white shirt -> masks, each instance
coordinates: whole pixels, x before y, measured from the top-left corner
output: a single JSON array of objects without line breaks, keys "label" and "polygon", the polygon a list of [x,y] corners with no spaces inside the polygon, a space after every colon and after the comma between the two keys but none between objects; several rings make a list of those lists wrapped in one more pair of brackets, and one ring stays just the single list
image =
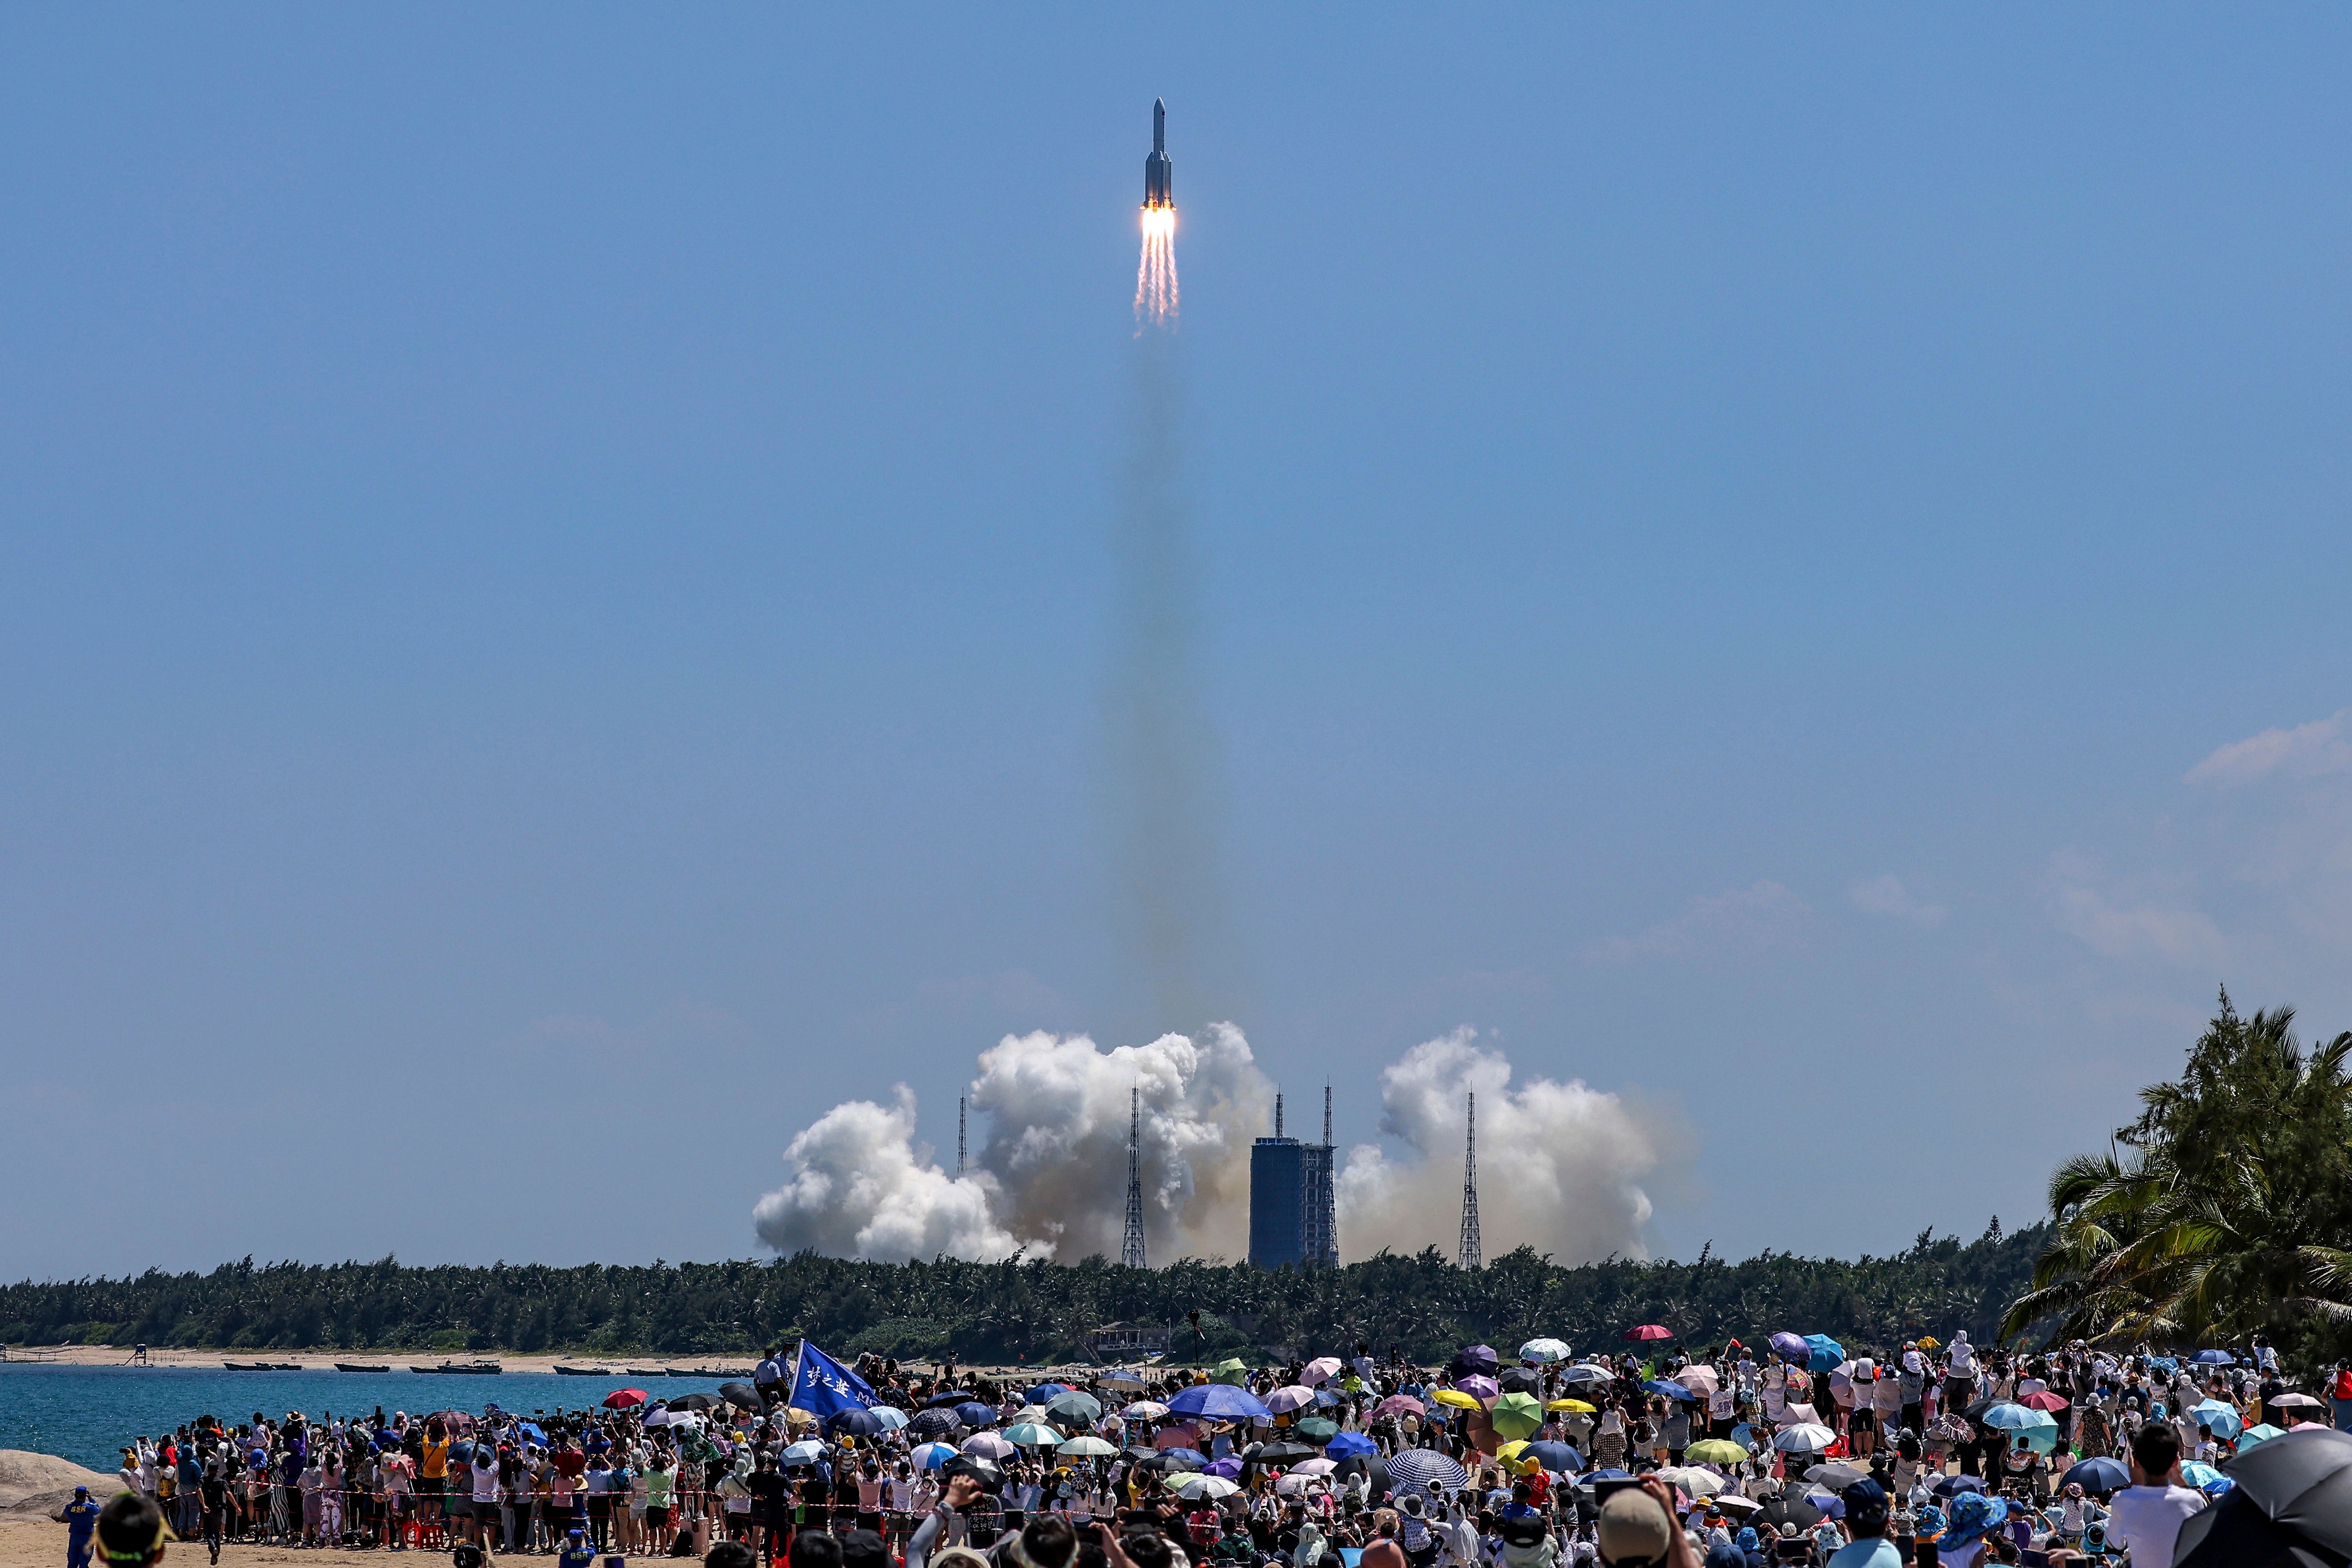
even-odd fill
[{"label": "white shirt", "polygon": [[2129,1548],[2135,1563],[2170,1564],[2181,1523],[2204,1508],[2206,1500],[2200,1492],[2181,1487],[2167,1485],[2162,1487],[2133,1486],[2116,1494],[2109,1506],[2107,1538],[2111,1542]]}]

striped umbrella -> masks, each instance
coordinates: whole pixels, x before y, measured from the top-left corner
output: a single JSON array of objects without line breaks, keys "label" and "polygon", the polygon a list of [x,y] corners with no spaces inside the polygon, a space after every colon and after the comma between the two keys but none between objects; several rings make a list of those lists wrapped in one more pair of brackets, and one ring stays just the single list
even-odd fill
[{"label": "striped umbrella", "polygon": [[1463,1466],[1437,1450],[1425,1448],[1402,1449],[1388,1461],[1387,1468],[1391,1485],[1427,1485],[1433,1481],[1448,1491],[1457,1490],[1467,1483],[1467,1474]]}]

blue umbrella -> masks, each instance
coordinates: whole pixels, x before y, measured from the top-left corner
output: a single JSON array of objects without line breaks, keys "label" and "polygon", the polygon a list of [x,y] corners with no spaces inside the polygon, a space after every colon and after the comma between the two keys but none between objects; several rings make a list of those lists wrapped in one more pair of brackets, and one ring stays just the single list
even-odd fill
[{"label": "blue umbrella", "polygon": [[518,1430],[522,1434],[531,1437],[543,1445],[547,1440],[546,1434],[537,1423],[524,1422],[519,1424]]},{"label": "blue umbrella", "polygon": [[1936,1496],[1950,1498],[1964,1492],[1982,1492],[1987,1489],[1984,1481],[1976,1476],[1961,1474],[1946,1477],[1934,1483],[1933,1491]]},{"label": "blue umbrella", "polygon": [[2235,1406],[2216,1399],[2208,1399],[2187,1412],[2189,1419],[2210,1427],[2216,1436],[2224,1439],[2234,1439],[2243,1428],[2242,1417]]},{"label": "blue umbrella", "polygon": [[2165,1356],[2153,1356],[2147,1359],[2150,1367],[2168,1373],[2178,1370],[2179,1364],[2177,1359]]},{"label": "blue umbrella", "polygon": [[1644,1383],[1642,1386],[1649,1393],[1677,1400],[1695,1400],[1697,1396],[1683,1384],[1668,1381],[1653,1379]]},{"label": "blue umbrella", "polygon": [[864,1436],[873,1436],[885,1429],[882,1422],[868,1410],[862,1408],[838,1410],[824,1419],[824,1428],[835,1436],[845,1432]]},{"label": "blue umbrella", "polygon": [[1165,1461],[1178,1461],[1196,1467],[1204,1467],[1210,1462],[1207,1455],[1189,1447],[1174,1447],[1160,1450],[1159,1458]]},{"label": "blue umbrella", "polygon": [[995,1421],[997,1413],[993,1408],[976,1401],[968,1401],[954,1406],[952,1413],[959,1421],[969,1427],[976,1429],[989,1426]]},{"label": "blue umbrella", "polygon": [[1832,1372],[1846,1360],[1843,1345],[1824,1334],[1805,1335],[1805,1342],[1809,1349],[1808,1370],[1814,1373]]},{"label": "blue umbrella", "polygon": [[2193,1363],[2204,1365],[2223,1366],[2235,1364],[2236,1358],[2230,1352],[2220,1349],[2207,1349],[2197,1352],[2190,1359]]},{"label": "blue umbrella", "polygon": [[915,1447],[910,1456],[919,1469],[927,1470],[938,1469],[950,1460],[959,1457],[959,1450],[952,1445],[945,1443],[929,1443]]},{"label": "blue umbrella", "polygon": [[1547,1440],[1529,1443],[1522,1452],[1523,1457],[1532,1457],[1547,1470],[1563,1474],[1573,1473],[1583,1468],[1583,1458],[1570,1445]]},{"label": "blue umbrella", "polygon": [[1630,1473],[1620,1468],[1601,1468],[1586,1473],[1580,1479],[1583,1482],[1591,1482],[1604,1479],[1632,1479]]},{"label": "blue umbrella", "polygon": [[1392,1489],[1401,1486],[1425,1486],[1433,1481],[1448,1491],[1457,1490],[1467,1483],[1467,1473],[1460,1464],[1435,1449],[1415,1447],[1402,1450],[1388,1460],[1387,1468]]},{"label": "blue umbrella", "polygon": [[2053,1452],[2058,1434],[2055,1419],[2047,1413],[2010,1403],[1992,1405],[1980,1418],[1985,1426],[2005,1432],[2037,1451],[2046,1455]]},{"label": "blue umbrella", "polygon": [[2061,1488],[2068,1484],[2079,1484],[2086,1493],[2109,1494],[2132,1485],[2128,1468],[2122,1462],[2113,1458],[2099,1457],[2083,1460],[2067,1469],[2060,1481]]},{"label": "blue umbrella", "polygon": [[1168,1402],[1171,1414],[1196,1415],[1220,1421],[1270,1420],[1273,1415],[1264,1404],[1244,1390],[1229,1384],[1211,1384],[1187,1386]]},{"label": "blue umbrella", "polygon": [[1335,1460],[1355,1456],[1370,1456],[1378,1453],[1377,1445],[1369,1437],[1360,1433],[1342,1432],[1336,1436],[1326,1447],[1326,1455]]},{"label": "blue umbrella", "polygon": [[1786,1361],[1801,1363],[1810,1361],[1811,1347],[1805,1338],[1791,1331],[1783,1331],[1772,1334],[1770,1341],[1770,1350]]},{"label": "blue umbrella", "polygon": [[966,1402],[971,1401],[976,1397],[971,1391],[950,1390],[938,1394],[926,1402],[926,1408],[950,1407]]},{"label": "blue umbrella", "polygon": [[2217,1482],[2226,1482],[2227,1479],[2212,1466],[2194,1461],[2183,1463],[2180,1467],[2182,1477],[2189,1486],[2199,1490],[2208,1490]]},{"label": "blue umbrella", "polygon": [[1047,1382],[1029,1390],[1026,1396],[1026,1403],[1042,1405],[1059,1394],[1069,1392],[1067,1386],[1057,1383]]}]

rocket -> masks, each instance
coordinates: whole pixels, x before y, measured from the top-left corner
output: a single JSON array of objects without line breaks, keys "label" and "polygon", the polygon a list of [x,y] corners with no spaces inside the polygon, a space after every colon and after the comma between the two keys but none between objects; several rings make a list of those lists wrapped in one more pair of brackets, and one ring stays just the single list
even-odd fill
[{"label": "rocket", "polygon": [[1143,205],[1146,209],[1172,208],[1172,164],[1165,151],[1165,100],[1155,100],[1153,113],[1153,148],[1145,163],[1145,193]]}]

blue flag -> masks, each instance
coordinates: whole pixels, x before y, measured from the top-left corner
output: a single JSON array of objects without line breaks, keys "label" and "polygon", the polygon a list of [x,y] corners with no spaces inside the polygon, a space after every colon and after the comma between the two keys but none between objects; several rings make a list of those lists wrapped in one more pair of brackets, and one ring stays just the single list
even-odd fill
[{"label": "blue flag", "polygon": [[877,1394],[862,1379],[830,1358],[804,1339],[795,1355],[793,1384],[788,1405],[807,1411],[822,1418],[843,1411],[870,1408],[880,1401]]}]

